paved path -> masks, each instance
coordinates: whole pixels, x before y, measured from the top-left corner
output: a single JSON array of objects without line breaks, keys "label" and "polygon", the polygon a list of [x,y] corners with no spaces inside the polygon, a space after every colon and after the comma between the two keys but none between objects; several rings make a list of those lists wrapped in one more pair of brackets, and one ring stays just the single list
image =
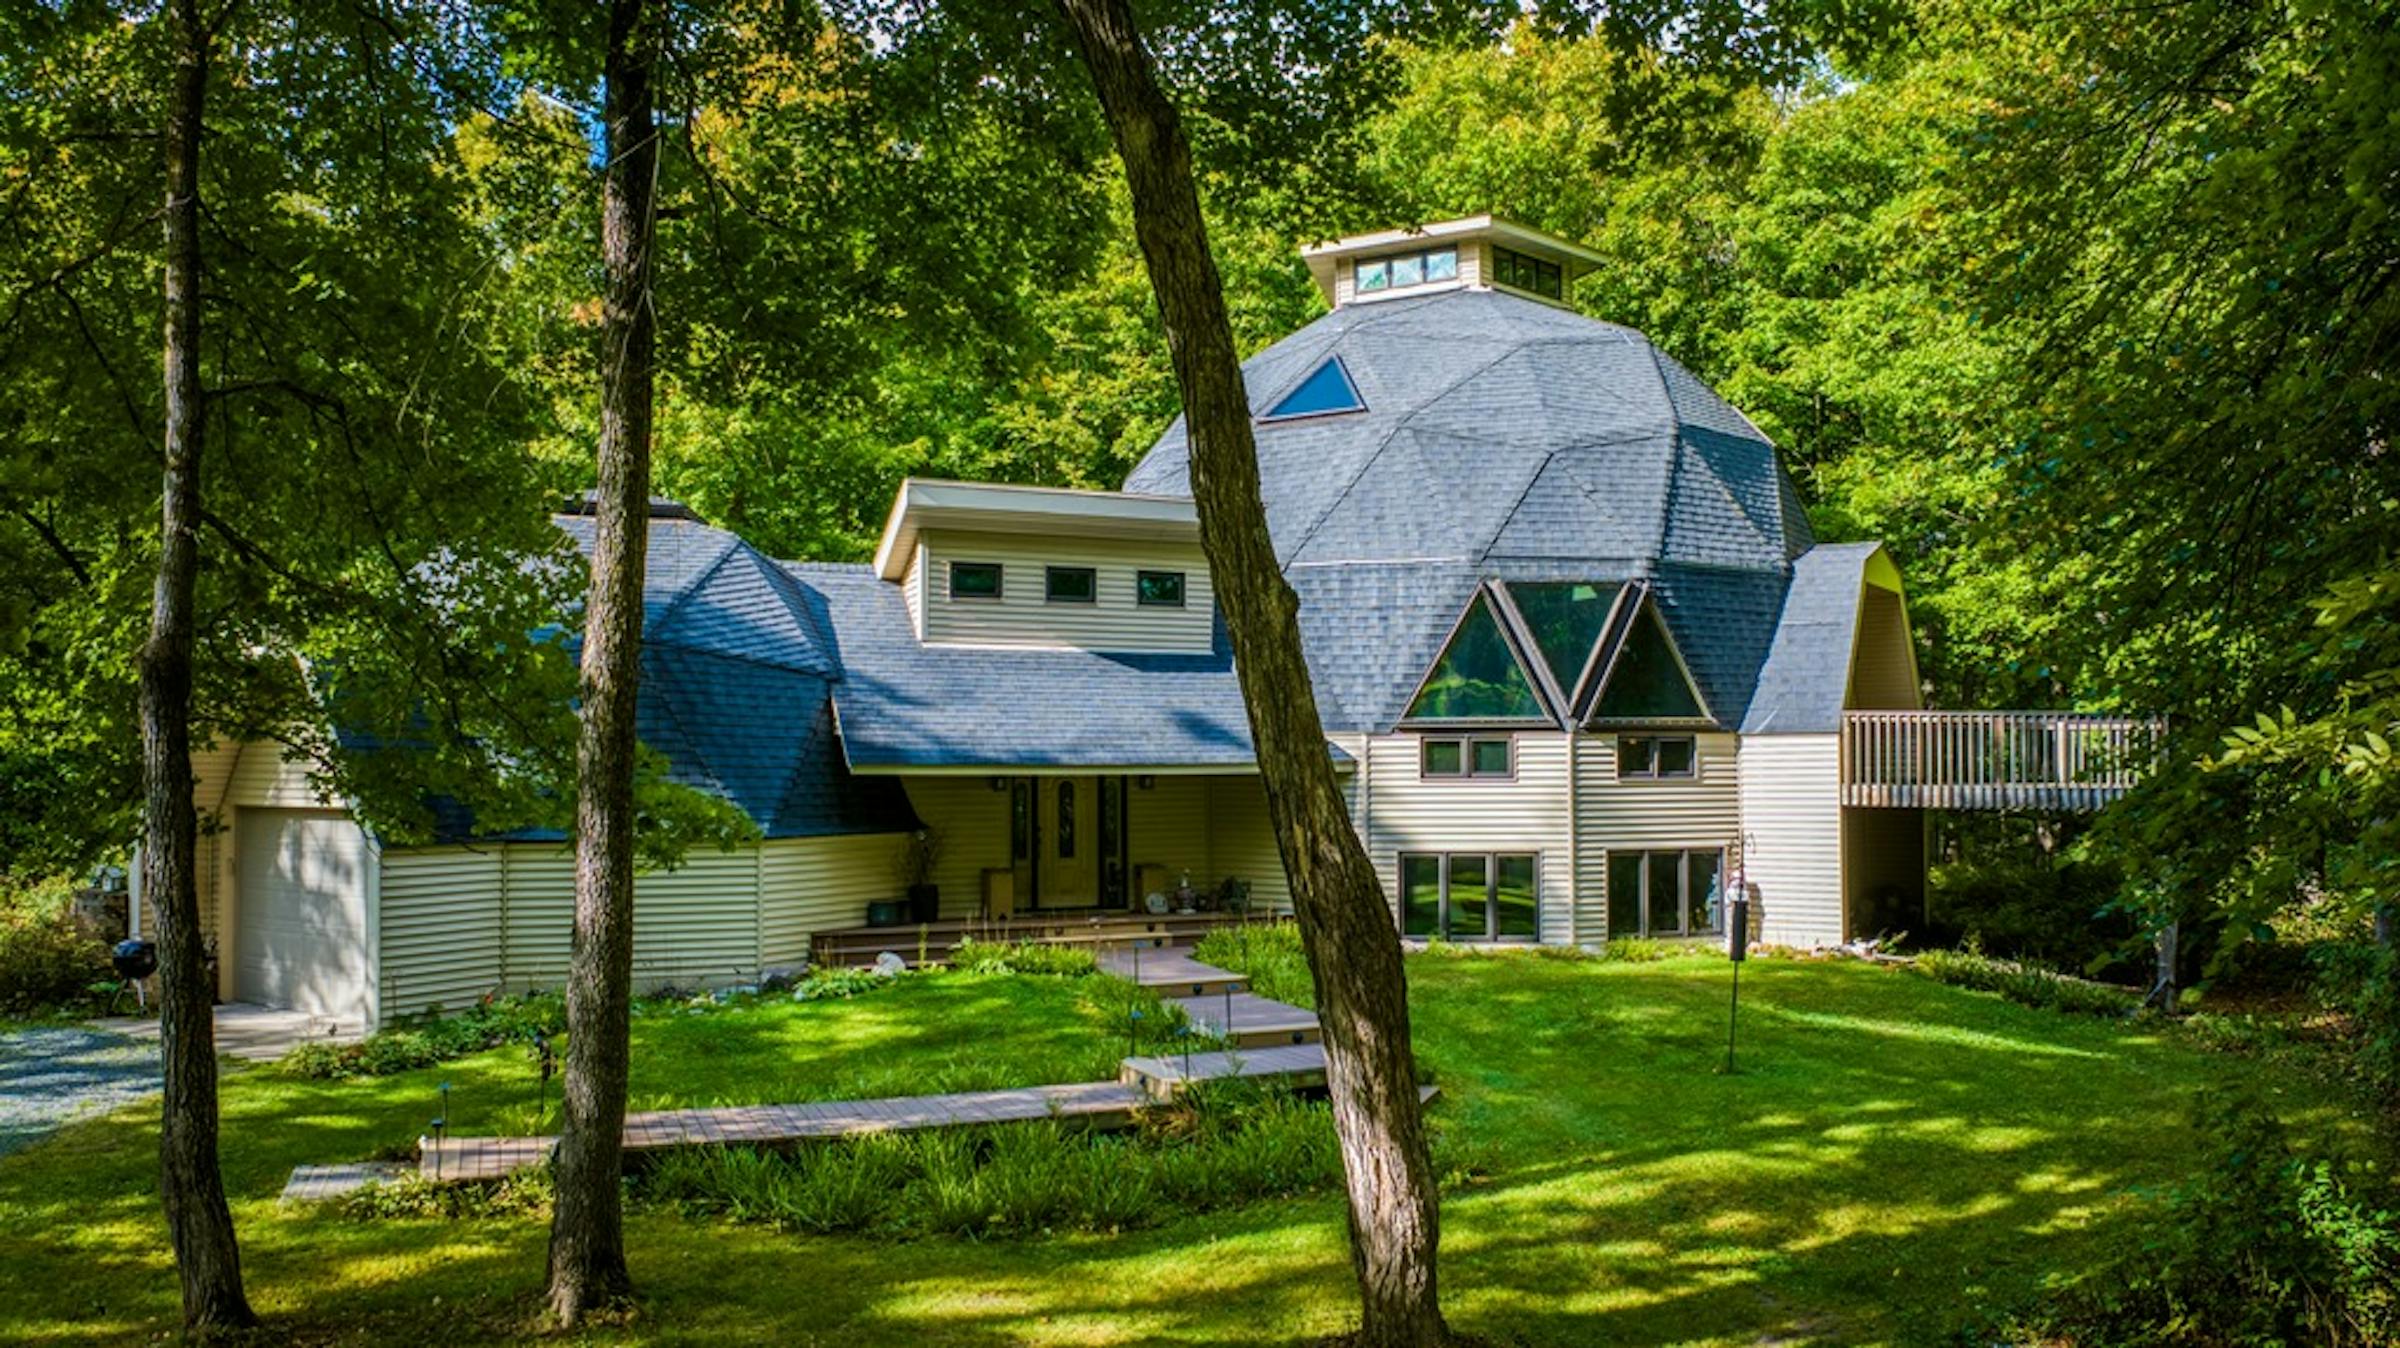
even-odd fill
[{"label": "paved path", "polygon": [[161,1088],[157,1044],[85,1027],[60,1026],[32,1028],[0,1035],[0,1155],[9,1154],[79,1118],[106,1112],[156,1094]]},{"label": "paved path", "polygon": [[[318,1014],[239,1003],[223,1003],[214,1008],[213,1037],[218,1054],[247,1061],[273,1061],[306,1041],[352,1043],[362,1037],[357,1024]],[[91,1021],[92,1028],[140,1040],[155,1041],[160,1031],[158,1019],[121,1017]]]}]

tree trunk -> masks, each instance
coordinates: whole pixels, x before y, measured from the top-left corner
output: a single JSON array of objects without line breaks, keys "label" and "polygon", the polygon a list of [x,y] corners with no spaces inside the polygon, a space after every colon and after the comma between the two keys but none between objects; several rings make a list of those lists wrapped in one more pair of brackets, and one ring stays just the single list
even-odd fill
[{"label": "tree trunk", "polygon": [[566,990],[568,1041],[549,1266],[551,1309],[570,1328],[590,1311],[624,1299],[632,1290],[624,1249],[621,1200],[622,1138],[628,1075],[634,894],[636,710],[647,537],[655,325],[650,286],[657,154],[651,87],[657,21],[641,0],[612,0],[604,77],[607,160],[603,196],[605,295],[602,408],[595,538],[581,665],[581,717],[578,747],[577,888],[573,954]]},{"label": "tree trunk", "polygon": [[200,385],[199,169],[211,35],[202,24],[197,0],[174,0],[170,13],[176,55],[166,129],[163,362],[164,456],[160,551],[149,637],[140,655],[139,690],[143,755],[145,896],[152,902],[159,937],[163,1081],[161,1191],[181,1288],[185,1326],[202,1331],[255,1324],[242,1284],[237,1242],[219,1168],[217,1080],[213,1036],[214,992],[203,951],[196,883],[196,812],[190,742],[204,394]]},{"label": "tree trunk", "polygon": [[1284,580],[1266,527],[1247,398],[1178,115],[1157,81],[1125,0],[1058,0],[1092,76],[1127,173],[1138,237],[1159,303],[1187,420],[1191,483],[1212,578],[1235,655],[1272,822],[1291,885],[1326,1042],[1329,1090],[1345,1163],[1353,1261],[1362,1299],[1361,1344],[1414,1346],[1449,1341],[1437,1296],[1438,1195],[1420,1112],[1397,927],[1339,790],[1301,647],[1295,595]]}]

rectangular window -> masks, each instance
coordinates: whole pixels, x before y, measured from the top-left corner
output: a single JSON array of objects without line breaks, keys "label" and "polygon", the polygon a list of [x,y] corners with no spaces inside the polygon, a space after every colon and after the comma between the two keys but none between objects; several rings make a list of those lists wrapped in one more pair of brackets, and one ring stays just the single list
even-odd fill
[{"label": "rectangular window", "polygon": [[1424,778],[1468,777],[1505,779],[1513,776],[1513,739],[1506,736],[1424,738],[1420,745],[1420,775]]},{"label": "rectangular window", "polygon": [[1050,566],[1046,568],[1046,601],[1053,603],[1073,603],[1090,604],[1096,601],[1096,573],[1093,568]]},{"label": "rectangular window", "polygon": [[1392,284],[1395,288],[1422,285],[1425,280],[1425,259],[1420,253],[1391,259]]},{"label": "rectangular window", "polygon": [[1446,248],[1428,252],[1424,257],[1424,275],[1427,283],[1455,280],[1458,274],[1457,255],[1455,248]]},{"label": "rectangular window", "polygon": [[1639,780],[1691,778],[1696,775],[1695,740],[1688,736],[1620,736],[1617,741],[1617,775],[1620,780]]},{"label": "rectangular window", "polygon": [[1454,777],[1464,775],[1463,742],[1455,739],[1426,739],[1421,742],[1421,777]]},{"label": "rectangular window", "polygon": [[1404,854],[1399,857],[1401,934],[1409,938],[1470,941],[1539,939],[1538,859],[1534,853],[1474,853]]},{"label": "rectangular window", "polygon": [[1387,289],[1390,284],[1390,268],[1388,262],[1380,261],[1363,262],[1358,265],[1356,276],[1356,289],[1362,293],[1375,292]]},{"label": "rectangular window", "polygon": [[1136,597],[1139,606],[1170,607],[1182,608],[1185,604],[1185,576],[1183,572],[1142,570],[1137,573]]},{"label": "rectangular window", "polygon": [[1608,866],[1608,930],[1610,937],[1667,937],[1712,935],[1722,930],[1722,876],[1725,856],[1718,850],[1610,851]]},{"label": "rectangular window", "polygon": [[1498,284],[1553,299],[1563,299],[1563,272],[1557,263],[1537,259],[1497,246],[1494,250],[1494,281]]},{"label": "rectangular window", "polygon": [[1428,939],[1440,933],[1440,898],[1441,866],[1440,857],[1426,855],[1401,857],[1402,923],[1403,935]]},{"label": "rectangular window", "polygon": [[952,598],[999,598],[1002,592],[1002,566],[996,563],[954,561],[949,564],[949,593]]},{"label": "rectangular window", "polygon": [[1458,275],[1458,256],[1454,246],[1383,257],[1356,263],[1355,290],[1361,294],[1400,289],[1456,280]]}]

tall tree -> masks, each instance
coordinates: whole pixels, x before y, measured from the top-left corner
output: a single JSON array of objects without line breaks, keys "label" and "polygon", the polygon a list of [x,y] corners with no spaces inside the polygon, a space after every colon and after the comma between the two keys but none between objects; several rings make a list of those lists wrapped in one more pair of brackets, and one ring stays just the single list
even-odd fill
[{"label": "tall tree", "polygon": [[1325,1033],[1329,1089],[1344,1159],[1353,1264],[1362,1299],[1361,1344],[1405,1346],[1443,1344],[1451,1338],[1437,1300],[1438,1192],[1420,1109],[1401,953],[1390,909],[1339,791],[1301,645],[1296,596],[1282,577],[1266,524],[1248,404],[1219,272],[1212,256],[1180,116],[1158,81],[1126,0],[1060,0],[1127,171],[1136,230],[1163,321],[1190,435],[1192,481],[1204,546],[1238,668],[1274,831],[1288,876]]},{"label": "tall tree", "polygon": [[160,1140],[162,1193],[180,1281],[187,1329],[240,1328],[256,1322],[243,1290],[238,1248],[218,1162],[218,1103],[213,1031],[214,993],[204,955],[196,886],[197,820],[191,757],[195,591],[202,512],[202,457],[200,173],[212,35],[201,16],[199,0],[174,0],[171,12],[175,57],[165,130],[164,273],[164,477],[159,554],[149,638],[140,656],[146,889],[160,916],[161,1046],[165,1082]]},{"label": "tall tree", "polygon": [[605,282],[597,514],[582,656],[581,730],[577,747],[577,882],[573,951],[566,991],[569,1040],[549,1263],[551,1307],[562,1324],[573,1327],[590,1311],[631,1294],[622,1229],[622,1134],[628,1078],[636,825],[636,716],[648,522],[655,324],[651,278],[659,149],[652,88],[661,22],[644,0],[612,0],[604,69],[606,164],[601,202]]}]

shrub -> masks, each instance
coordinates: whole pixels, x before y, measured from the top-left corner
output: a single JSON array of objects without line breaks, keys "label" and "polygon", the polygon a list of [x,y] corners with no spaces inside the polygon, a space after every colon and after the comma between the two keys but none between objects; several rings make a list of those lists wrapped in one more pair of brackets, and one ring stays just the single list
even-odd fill
[{"label": "shrub", "polygon": [[812,970],[797,981],[790,994],[793,1000],[804,1001],[849,998],[890,986],[896,979],[867,967],[833,966]]},{"label": "shrub", "polygon": [[1603,948],[1604,958],[1612,961],[1636,963],[1658,962],[1667,959],[1672,952],[1671,946],[1657,940],[1639,937],[1611,937]]},{"label": "shrub", "polygon": [[1243,975],[1253,992],[1259,996],[1307,1009],[1314,1009],[1314,986],[1302,949],[1297,924],[1290,922],[1248,922],[1215,928],[1195,946],[1194,959]]},{"label": "shrub", "polygon": [[2381,1345],[2400,1343],[2400,1221],[2353,1191],[2334,1162],[2297,1157],[2274,1115],[2256,1102],[2237,1097],[2204,1104],[2200,1123],[2210,1143],[2201,1176],[2168,1193],[2156,1213],[2119,1253],[2036,1308],[2019,1330],[2092,1348],[2122,1344],[2275,1345],[2303,1343]]},{"label": "shrub", "polygon": [[447,1219],[480,1218],[546,1213],[556,1193],[548,1168],[537,1168],[517,1172],[494,1184],[440,1184],[416,1174],[370,1184],[342,1198],[338,1208],[344,1216],[358,1220],[437,1218]]},{"label": "shrub", "polygon": [[2400,949],[2358,941],[2321,943],[2311,954],[2316,971],[2314,990],[2319,1001],[2351,1018],[2356,1034],[2358,1069],[2373,1088],[2387,1097],[2400,1097]]},{"label": "shrub", "polygon": [[1971,940],[1963,950],[1928,950],[1916,956],[1913,967],[1918,973],[1944,983],[1995,993],[2029,1006],[2066,1012],[2102,1015],[2124,1015],[2134,1010],[2138,1002],[2127,989],[2070,977],[2034,963],[1993,959],[1983,953],[1978,943]]},{"label": "shrub", "polygon": [[88,1008],[114,985],[106,940],[73,912],[73,883],[59,878],[20,887],[0,876],[0,1015],[25,1016]]},{"label": "shrub", "polygon": [[[2088,972],[2119,963],[2136,933],[2136,922],[2116,905],[2122,877],[2114,868],[2079,862],[2059,862],[2031,851],[2029,843],[1982,840],[1979,859],[1934,865],[1928,875],[1927,910],[1942,938],[1973,942],[1996,955]],[[2185,931],[2186,942],[2199,940],[2198,930]]]},{"label": "shrub", "polygon": [[564,1000],[556,994],[532,994],[486,1000],[460,1015],[443,1017],[438,1012],[386,1029],[353,1044],[306,1043],[286,1054],[281,1063],[285,1070],[299,1076],[322,1079],[390,1075],[441,1063],[505,1044],[532,1042],[537,1034],[559,1036],[564,1030]]},{"label": "shrub", "polygon": [[969,936],[953,948],[950,961],[953,968],[976,973],[1010,973],[1046,976],[1080,977],[1097,972],[1097,958],[1091,951],[1078,947],[1044,943],[979,941]]}]

